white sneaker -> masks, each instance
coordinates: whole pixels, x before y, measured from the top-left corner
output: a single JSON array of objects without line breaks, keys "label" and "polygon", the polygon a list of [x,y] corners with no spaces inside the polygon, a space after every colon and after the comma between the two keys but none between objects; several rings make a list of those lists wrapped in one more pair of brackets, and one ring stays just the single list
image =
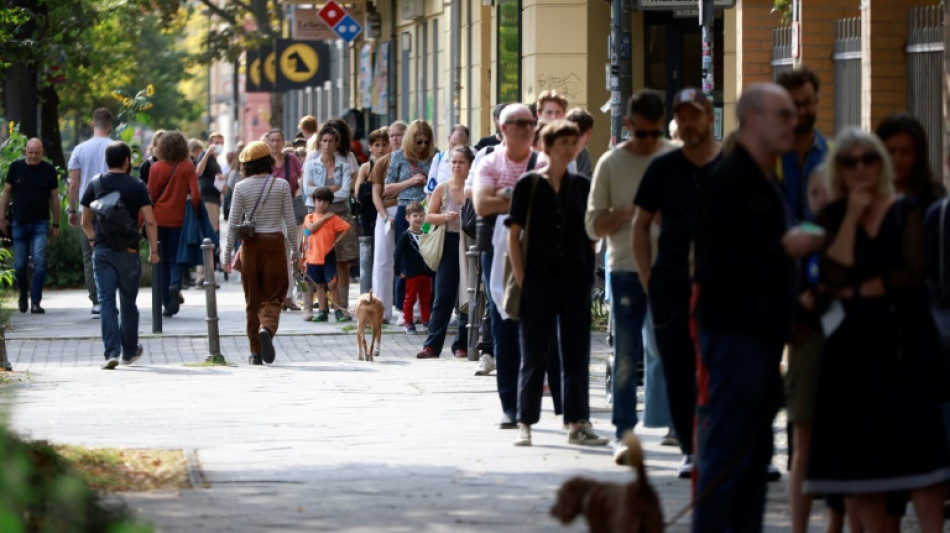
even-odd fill
[{"label": "white sneaker", "polygon": [[518,432],[516,438],[513,443],[516,446],[531,446],[531,429],[529,425],[523,424],[518,424]]},{"label": "white sneaker", "polygon": [[613,442],[613,456],[615,464],[619,466],[627,466],[627,461],[626,453],[628,448],[622,440],[617,440]]},{"label": "white sneaker", "polygon": [[685,455],[680,465],[677,470],[677,474],[679,479],[690,479],[692,475],[693,467],[693,457],[690,455]]},{"label": "white sneaker", "polygon": [[488,376],[496,368],[494,358],[492,355],[486,354],[482,354],[480,358],[478,367],[475,373],[476,376]]}]

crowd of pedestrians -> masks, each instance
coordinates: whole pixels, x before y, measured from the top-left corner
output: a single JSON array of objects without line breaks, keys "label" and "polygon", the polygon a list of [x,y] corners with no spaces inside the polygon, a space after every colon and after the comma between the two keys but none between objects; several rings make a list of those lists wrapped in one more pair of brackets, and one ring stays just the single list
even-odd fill
[{"label": "crowd of pedestrians", "polygon": [[[222,213],[228,230],[219,255],[224,275],[241,270],[251,365],[272,364],[281,311],[300,311],[304,321],[348,321],[351,270],[384,302],[384,320],[421,339],[417,359],[440,358],[454,322],[450,356],[468,360],[468,332],[479,332],[477,376],[495,375],[501,415],[498,428],[514,430],[516,446],[531,446],[546,389],[572,446],[614,446],[614,461],[625,463],[624,435],[639,424],[668,430],[662,443],[680,447],[679,477],[694,479],[694,531],[760,531],[768,481],[781,477],[772,461],[774,416],[785,405],[790,429],[790,497],[794,532],[806,531],[814,498],[823,498],[831,510],[829,531],[840,531],[846,519],[853,531],[897,531],[908,502],[913,504],[923,531],[940,531],[950,469],[945,414],[950,358],[932,317],[930,296],[950,274],[937,258],[947,247],[944,190],[929,167],[926,135],[918,120],[902,112],[884,119],[874,133],[849,128],[828,140],[816,128],[820,80],[805,68],[785,72],[775,83],[746,86],[737,103],[738,130],[721,145],[714,137],[715,109],[702,91],[686,87],[666,103],[656,92],[640,90],[626,103],[625,139],[592,165],[587,146],[594,128],[594,116],[547,89],[534,102],[499,105],[491,110],[496,131],[473,145],[465,125],[452,125],[440,148],[428,121],[395,122],[358,139],[345,120],[302,117],[292,143],[279,128],[225,155],[222,134],[210,133],[206,145],[177,131],[156,132],[136,183],[121,143],[110,142],[111,114],[98,109],[93,120],[95,136],[75,149],[70,160],[69,222],[76,227],[81,204],[89,297],[101,319],[107,369],[140,358],[134,293],[122,267],[138,249],[112,250],[93,178],[120,191],[125,209],[146,226],[151,262],[162,262],[164,316],[177,314],[189,275],[179,241],[192,234],[190,210],[208,221],[216,241]],[[0,214],[14,196],[13,231],[21,312],[42,313],[43,247],[58,226],[58,190],[41,161],[42,144],[31,139],[25,160],[11,168],[0,202]],[[599,262],[603,262],[611,317],[612,439],[597,434],[589,420],[591,296]],[[467,251],[475,247],[487,308],[476,317],[469,312]],[[643,365],[643,417],[638,412],[638,369]],[[26,257],[33,255],[33,285],[26,284]],[[668,109],[674,119],[675,140],[664,130]],[[117,289],[122,302],[121,321],[114,302]]]}]

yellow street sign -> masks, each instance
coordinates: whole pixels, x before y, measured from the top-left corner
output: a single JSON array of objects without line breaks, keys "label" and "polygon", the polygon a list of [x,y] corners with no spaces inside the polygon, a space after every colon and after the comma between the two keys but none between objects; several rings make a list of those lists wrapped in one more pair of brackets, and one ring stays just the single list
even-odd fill
[{"label": "yellow street sign", "polygon": [[267,56],[264,62],[263,70],[264,74],[271,84],[276,83],[276,52],[270,52]]},{"label": "yellow street sign", "polygon": [[313,48],[306,44],[298,42],[286,47],[281,53],[279,63],[281,75],[292,82],[299,83],[304,82],[312,78],[317,71],[319,66],[319,59],[317,53]]},{"label": "yellow street sign", "polygon": [[248,74],[254,86],[260,86],[261,82],[261,62],[260,58],[254,58],[248,70]]}]

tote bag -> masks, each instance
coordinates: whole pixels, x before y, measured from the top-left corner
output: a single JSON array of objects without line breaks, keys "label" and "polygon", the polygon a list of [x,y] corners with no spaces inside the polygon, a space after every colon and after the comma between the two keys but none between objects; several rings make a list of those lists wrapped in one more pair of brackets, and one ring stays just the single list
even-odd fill
[{"label": "tote bag", "polygon": [[[445,223],[433,226],[429,233],[418,236],[418,245],[420,254],[428,267],[433,271],[437,271],[441,260],[444,247],[445,237]],[[443,197],[440,210],[440,214],[445,212],[448,196],[448,188],[447,184],[443,189]]]}]

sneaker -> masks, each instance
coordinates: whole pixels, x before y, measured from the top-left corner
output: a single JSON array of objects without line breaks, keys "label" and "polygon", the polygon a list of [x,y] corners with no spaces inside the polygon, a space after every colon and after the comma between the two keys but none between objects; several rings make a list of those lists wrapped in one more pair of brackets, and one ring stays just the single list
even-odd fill
[{"label": "sneaker", "polygon": [[45,314],[45,309],[42,308],[39,303],[36,303],[31,305],[30,312],[32,314]]},{"label": "sneaker", "polygon": [[250,365],[259,366],[263,364],[261,355],[260,354],[252,353],[249,357],[248,362]]},{"label": "sneaker", "polygon": [[416,335],[417,331],[413,323],[405,326],[405,331],[407,335]]},{"label": "sneaker", "polygon": [[514,417],[506,413],[499,421],[498,424],[499,429],[515,429],[519,426],[516,422]]},{"label": "sneaker", "polygon": [[116,357],[111,357],[106,360],[105,364],[101,368],[104,370],[112,370],[117,367],[119,363],[119,359]]},{"label": "sneaker", "polygon": [[172,315],[176,315],[180,309],[180,303],[179,298],[181,295],[181,291],[177,289],[173,289],[171,292],[168,303],[166,306],[166,311]]},{"label": "sneaker", "polygon": [[28,297],[25,293],[19,297],[19,311],[22,313],[26,313],[28,309]]},{"label": "sneaker", "polygon": [[622,440],[617,440],[613,442],[613,456],[615,464],[619,466],[627,466],[627,457],[626,453],[628,449]]},{"label": "sneaker", "polygon": [[328,312],[326,311],[320,310],[313,319],[313,322],[328,322]]},{"label": "sneaker", "polygon": [[525,424],[518,424],[518,432],[516,437],[513,443],[516,446],[532,446],[531,437],[531,429],[529,425]]},{"label": "sneaker", "polygon": [[495,368],[495,364],[494,357],[489,354],[482,354],[480,358],[478,367],[475,373],[476,376],[486,376],[490,375]]},{"label": "sneaker", "polygon": [[335,318],[336,322],[347,322],[352,320],[351,316],[342,310],[335,310]]},{"label": "sneaker", "polygon": [[679,479],[689,479],[692,477],[693,467],[693,459],[692,455],[685,455],[680,465],[677,469],[677,475]]},{"label": "sneaker", "polygon": [[568,443],[573,445],[596,446],[600,446],[608,444],[609,440],[601,437],[591,430],[589,424],[585,421],[580,421],[577,426],[577,429],[568,433]]},{"label": "sneaker", "polygon": [[767,481],[772,482],[778,481],[781,479],[782,475],[780,471],[774,464],[770,463],[767,467]]},{"label": "sneaker", "polygon": [[314,317],[313,316],[312,312],[308,312],[306,310],[303,316],[303,321],[308,322],[312,321]]},{"label": "sneaker", "polygon": [[679,441],[677,435],[673,429],[669,428],[667,433],[660,441],[660,445],[665,446],[672,446],[679,447]]},{"label": "sneaker", "polygon": [[96,315],[98,316],[100,313],[100,308],[99,304],[94,304],[92,307],[91,314]]},{"label": "sneaker", "polygon": [[422,330],[424,331],[428,331],[429,327],[429,323],[428,321],[424,321],[423,323],[422,321]]},{"label": "sneaker", "polygon": [[143,346],[140,344],[138,344],[135,353],[131,357],[127,358],[123,358],[121,362],[122,365],[130,365],[141,358],[143,354]]},{"label": "sneaker", "polygon": [[258,333],[261,346],[261,355],[263,362],[270,364],[274,362],[275,358],[275,351],[272,334],[265,328],[261,328]]},{"label": "sneaker", "polygon": [[438,358],[440,355],[436,354],[432,348],[425,345],[422,350],[416,354],[416,358],[421,359]]}]

